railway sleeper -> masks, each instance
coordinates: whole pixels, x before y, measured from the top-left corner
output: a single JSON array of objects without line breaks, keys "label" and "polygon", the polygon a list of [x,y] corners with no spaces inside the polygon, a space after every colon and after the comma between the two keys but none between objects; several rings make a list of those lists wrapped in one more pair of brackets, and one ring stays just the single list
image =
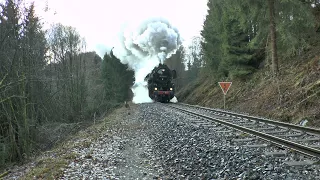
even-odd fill
[{"label": "railway sleeper", "polygon": [[282,157],[287,155],[287,151],[274,151],[270,152],[265,152],[263,153],[267,156],[279,157]]},{"label": "railway sleeper", "polygon": [[221,127],[217,127],[211,128],[213,130],[220,131],[224,129],[227,129],[227,127],[219,126]]},{"label": "railway sleeper", "polygon": [[269,127],[261,128],[257,128],[257,130],[262,131],[273,130],[277,128],[277,126],[273,126],[275,127]]},{"label": "railway sleeper", "polygon": [[299,166],[312,165],[316,163],[317,161],[308,160],[304,160],[302,161],[284,161],[284,163],[290,166]]},{"label": "railway sleeper", "polygon": [[320,146],[320,145],[310,145],[310,147],[314,148],[318,148],[319,150]]},{"label": "railway sleeper", "polygon": [[258,138],[242,138],[240,139],[233,139],[230,141],[237,142],[246,142],[255,140]]},{"label": "railway sleeper", "polygon": [[254,128],[261,127],[261,125],[257,124],[252,124],[246,123],[248,124],[239,124],[239,125],[249,128]]},{"label": "railway sleeper", "polygon": [[269,144],[251,144],[247,145],[243,145],[244,147],[253,148],[259,148],[268,147],[271,145]]},{"label": "railway sleeper", "polygon": [[242,125],[256,125],[259,124],[255,122],[257,121],[250,122],[241,120],[236,120],[238,121],[233,121],[234,123],[238,123]]},{"label": "railway sleeper", "polygon": [[286,134],[276,135],[279,137],[299,137],[304,135],[306,133],[302,132],[301,133],[297,133],[293,134],[294,133],[290,134]]},{"label": "railway sleeper", "polygon": [[313,141],[320,141],[320,138],[318,137],[314,138],[310,138],[300,139],[298,139],[292,141],[300,142]]},{"label": "railway sleeper", "polygon": [[232,133],[234,131],[232,130],[224,130],[220,131],[215,131],[218,133]]},{"label": "railway sleeper", "polygon": [[281,133],[285,133],[290,131],[291,130],[287,128],[287,129],[275,131],[268,131],[264,133],[271,134],[276,134]]}]

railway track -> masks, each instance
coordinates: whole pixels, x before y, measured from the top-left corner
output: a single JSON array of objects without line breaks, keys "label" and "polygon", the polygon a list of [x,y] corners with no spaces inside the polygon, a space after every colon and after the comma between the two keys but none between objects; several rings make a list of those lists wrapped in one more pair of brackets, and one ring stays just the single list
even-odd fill
[{"label": "railway track", "polygon": [[[263,118],[246,115],[222,110],[209,108],[198,106],[179,103],[177,104],[170,104],[169,106],[175,109],[206,121],[219,123],[225,127],[230,127],[232,128],[265,140],[282,148],[286,147],[291,150],[301,153],[308,156],[313,157],[320,158],[320,129],[310,128],[282,122],[272,120]],[[221,130],[224,127],[220,127]]]}]

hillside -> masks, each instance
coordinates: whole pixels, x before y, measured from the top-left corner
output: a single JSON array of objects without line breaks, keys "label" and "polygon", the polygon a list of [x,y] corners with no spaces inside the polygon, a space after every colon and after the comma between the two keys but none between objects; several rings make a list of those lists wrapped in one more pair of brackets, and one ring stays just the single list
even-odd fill
[{"label": "hillside", "polygon": [[[271,78],[270,70],[268,66],[264,66],[245,80],[232,80],[232,85],[226,96],[226,109],[238,112],[247,113],[251,115],[261,116],[271,118],[277,120],[294,123],[298,123],[304,119],[308,120],[307,126],[315,126],[320,127],[320,44],[315,42],[309,50],[300,56],[289,59],[280,59],[280,70],[281,74],[278,83]],[[214,76],[203,75],[187,86],[177,93],[177,99],[181,102],[215,108],[219,108],[223,109],[223,94],[221,89],[218,84],[219,80],[215,80]]]}]

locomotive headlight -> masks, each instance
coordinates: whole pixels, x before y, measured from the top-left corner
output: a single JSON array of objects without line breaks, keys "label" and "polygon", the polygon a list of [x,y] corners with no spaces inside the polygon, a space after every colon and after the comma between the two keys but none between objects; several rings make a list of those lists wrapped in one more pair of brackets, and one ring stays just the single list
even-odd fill
[{"label": "locomotive headlight", "polygon": [[172,89],[174,88],[170,88],[170,91],[174,90]]},{"label": "locomotive headlight", "polygon": [[156,90],[157,90],[157,87],[153,88]]}]

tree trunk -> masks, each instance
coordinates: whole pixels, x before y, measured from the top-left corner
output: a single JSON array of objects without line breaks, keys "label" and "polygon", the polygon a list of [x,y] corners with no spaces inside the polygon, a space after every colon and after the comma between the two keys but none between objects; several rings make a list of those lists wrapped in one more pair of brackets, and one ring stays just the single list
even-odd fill
[{"label": "tree trunk", "polygon": [[279,73],[278,62],[277,50],[276,41],[276,27],[274,14],[275,14],[274,4],[274,0],[268,0],[269,9],[270,27],[271,44],[272,58],[272,69],[274,77],[277,77]]}]

